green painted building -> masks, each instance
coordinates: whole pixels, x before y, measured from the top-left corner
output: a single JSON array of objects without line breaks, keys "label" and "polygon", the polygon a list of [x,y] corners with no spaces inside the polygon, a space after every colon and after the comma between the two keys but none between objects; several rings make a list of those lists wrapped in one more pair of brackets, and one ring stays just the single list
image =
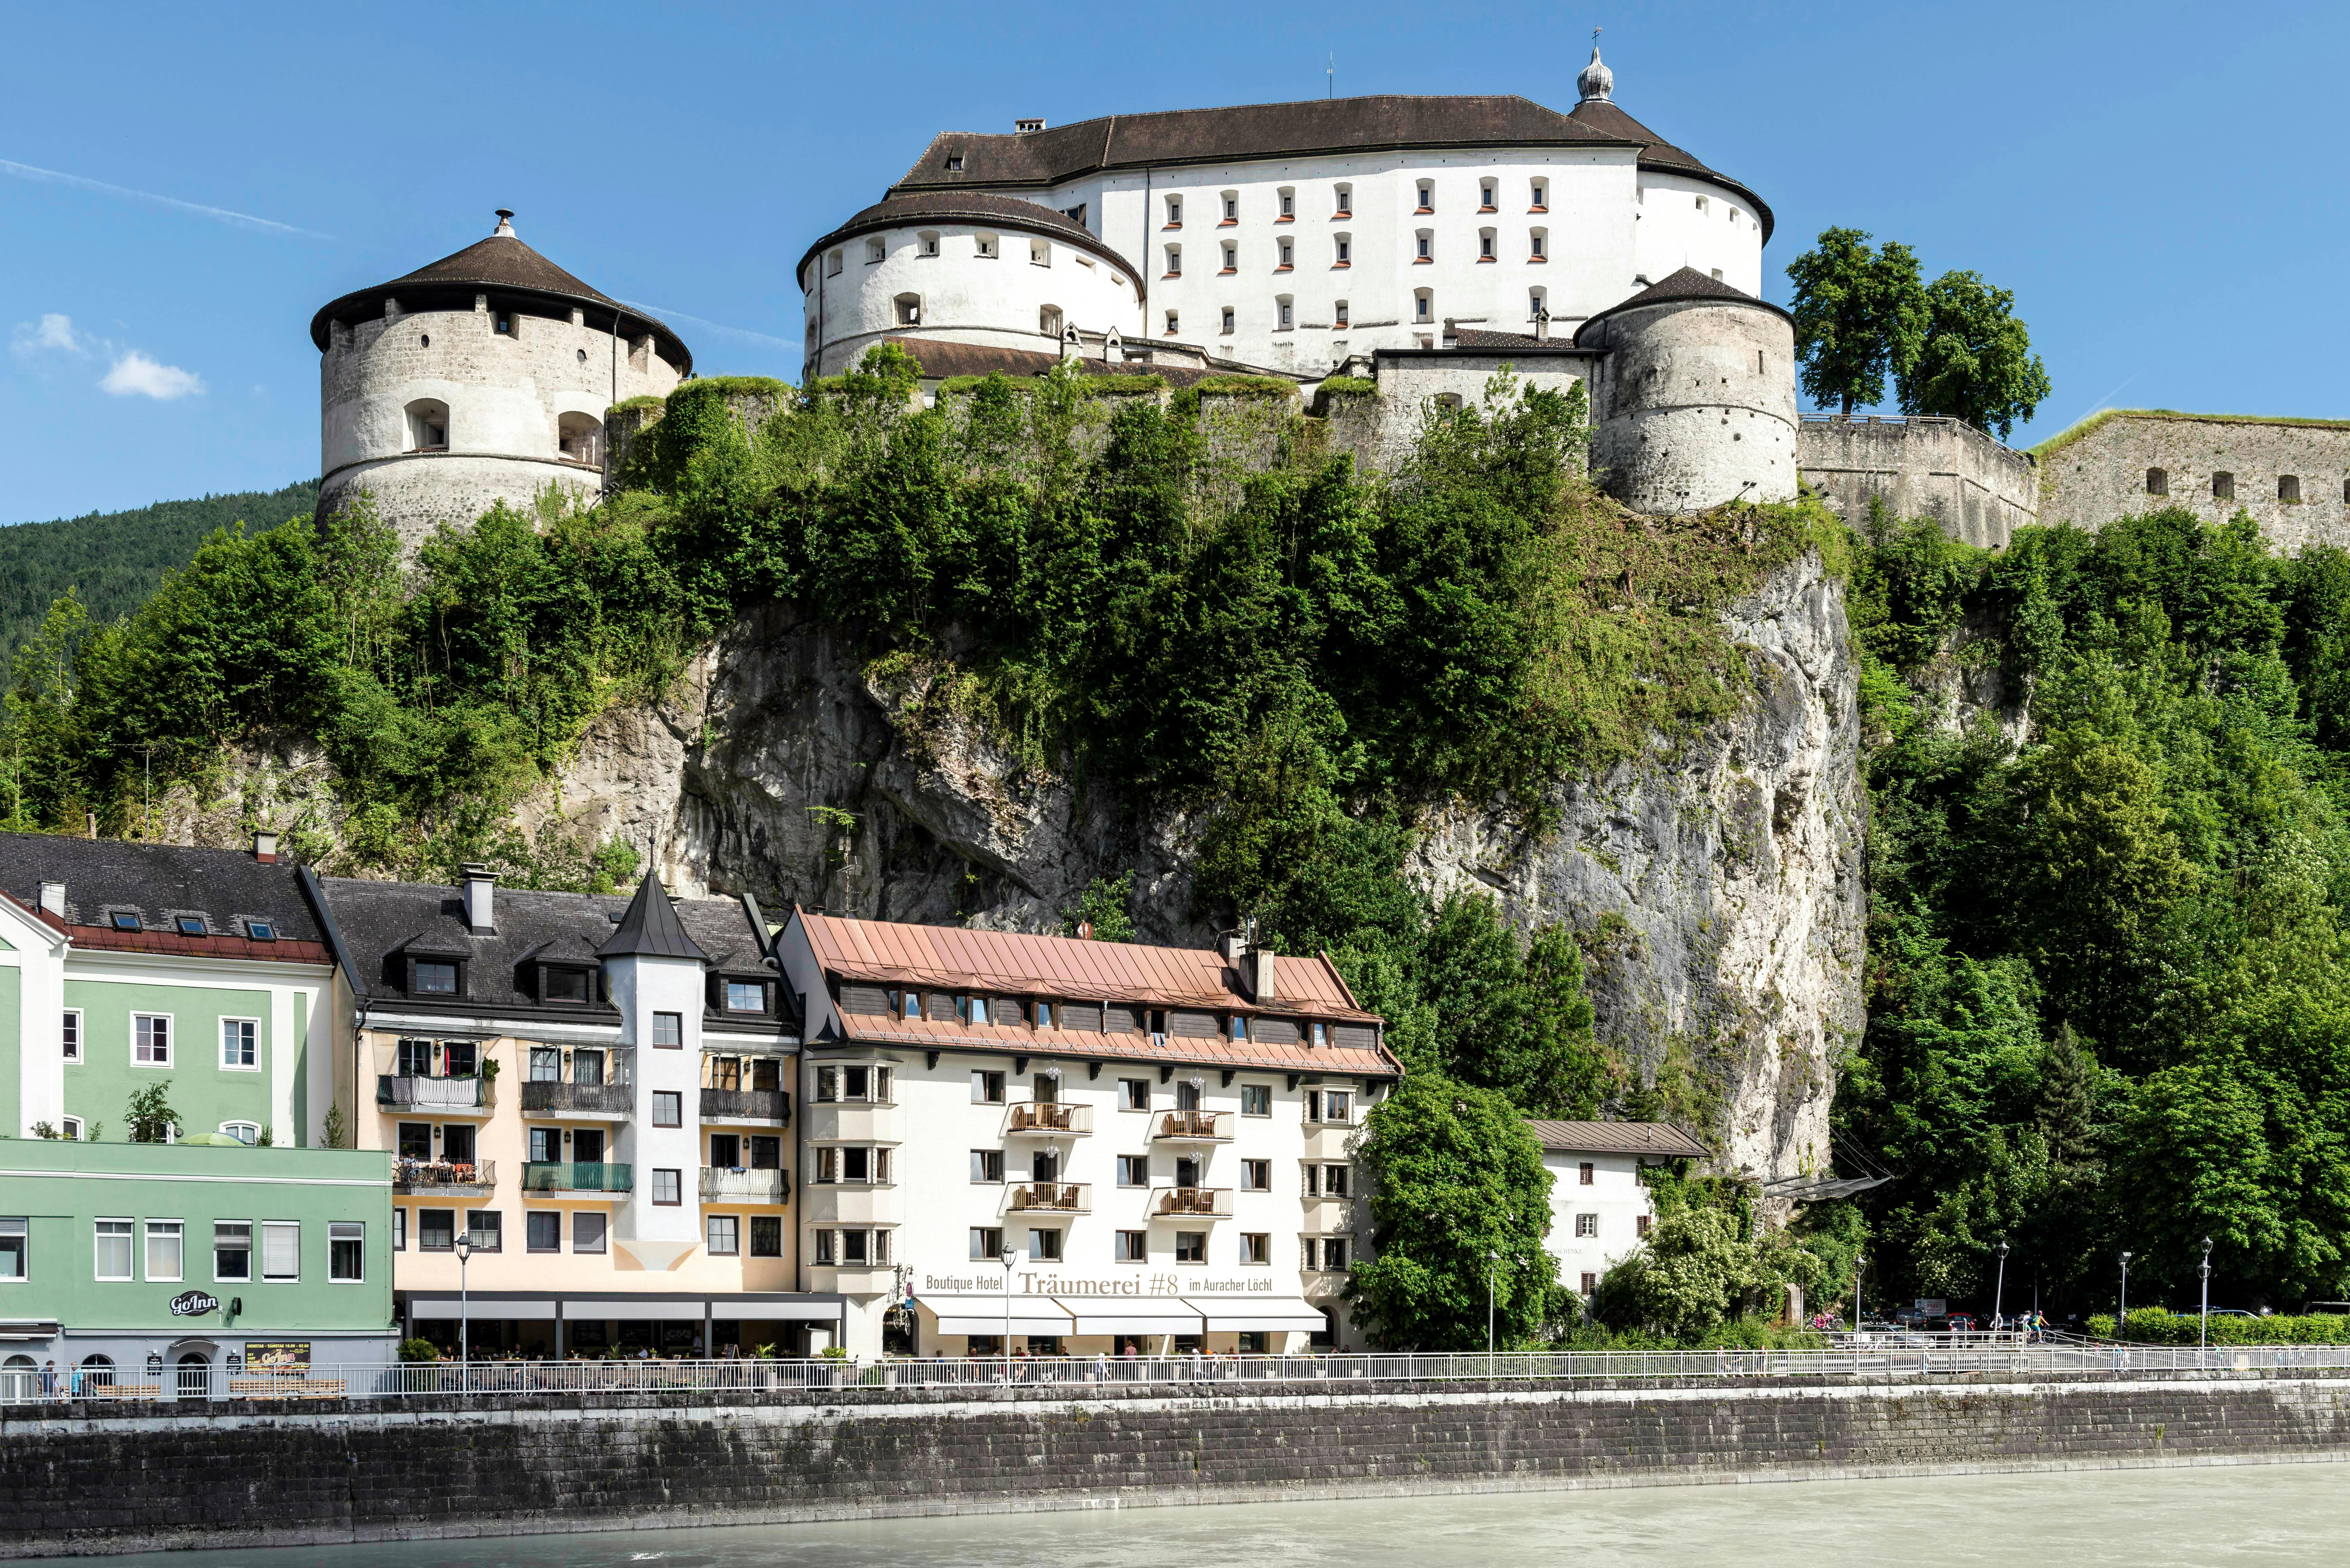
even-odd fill
[{"label": "green painted building", "polygon": [[[53,1363],[61,1375],[92,1357],[120,1381],[151,1382],[153,1367],[218,1378],[243,1368],[261,1343],[278,1359],[380,1362],[391,1355],[388,1157],[328,1148],[337,1006],[336,937],[314,877],[275,854],[275,836],[257,834],[252,852],[0,833],[0,1374]],[[165,1142],[131,1143],[134,1100],[152,1105],[160,1090]]]}]

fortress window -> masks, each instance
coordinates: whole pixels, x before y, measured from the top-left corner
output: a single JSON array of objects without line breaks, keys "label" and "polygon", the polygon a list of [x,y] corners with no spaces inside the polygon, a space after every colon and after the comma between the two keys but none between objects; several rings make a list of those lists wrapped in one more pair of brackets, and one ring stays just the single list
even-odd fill
[{"label": "fortress window", "polygon": [[1529,232],[1529,261],[1536,263],[1547,263],[1547,230],[1536,227]]},{"label": "fortress window", "polygon": [[1224,306],[1222,311],[1222,334],[1232,335],[1235,329],[1235,312],[1232,306]]},{"label": "fortress window", "polygon": [[1433,319],[1432,306],[1432,290],[1423,288],[1415,291],[1415,321],[1428,322]]},{"label": "fortress window", "polygon": [[2146,473],[2146,493],[2151,496],[2167,496],[2169,493],[2168,478],[2166,471],[2158,467],[2148,468]]},{"label": "fortress window", "polygon": [[1457,412],[1461,409],[1463,400],[1459,393],[1440,393],[1434,400],[1436,406],[1440,410],[1450,412]]},{"label": "fortress window", "polygon": [[1335,187],[1335,215],[1341,217],[1350,216],[1352,212],[1351,202],[1352,193],[1350,185],[1341,184]]},{"label": "fortress window", "polygon": [[1351,265],[1351,237],[1341,233],[1334,237],[1334,257],[1333,265],[1336,267],[1347,267]]},{"label": "fortress window", "polygon": [[420,347],[430,348],[430,337],[429,334],[421,334],[420,337]]},{"label": "fortress window", "polygon": [[894,297],[895,316],[898,326],[920,326],[921,319],[921,297],[915,294],[903,294]]},{"label": "fortress window", "polygon": [[870,237],[866,242],[865,260],[868,265],[879,264],[886,259],[887,248],[885,239],[879,237]]},{"label": "fortress window", "polygon": [[1432,263],[1433,257],[1432,250],[1433,243],[1432,231],[1423,229],[1417,232],[1415,265]]},{"label": "fortress window", "polygon": [[1278,222],[1295,222],[1295,192],[1293,188],[1282,188],[1278,192]]},{"label": "fortress window", "polygon": [[1709,212],[1709,203],[1707,198],[1701,195],[1694,198],[1695,207],[1699,213],[1703,213]]},{"label": "fortress window", "polygon": [[976,254],[980,257],[992,259],[997,255],[997,245],[996,237],[992,234],[982,233],[974,235]]},{"label": "fortress window", "polygon": [[2211,481],[2211,493],[2213,500],[2230,501],[2234,499],[2234,477],[2231,472],[2219,471],[2213,473]]},{"label": "fortress window", "polygon": [[1165,312],[1165,335],[1172,337],[1179,333],[1179,311],[1170,309]]},{"label": "fortress window", "polygon": [[936,231],[923,231],[919,234],[920,254],[925,257],[934,258],[940,255],[940,236]]},{"label": "fortress window", "polygon": [[2298,503],[2302,498],[2300,479],[2297,475],[2280,475],[2278,483],[2278,498],[2281,502]]},{"label": "fortress window", "polygon": [[2344,483],[2343,498],[2345,504],[2350,504],[2350,478],[2346,478]]},{"label": "fortress window", "polygon": [[1531,197],[1530,211],[1537,213],[1547,212],[1547,181],[1537,179],[1531,183]]},{"label": "fortress window", "polygon": [[1234,243],[1227,242],[1222,247],[1222,272],[1225,274],[1237,273],[1237,247]]},{"label": "fortress window", "polygon": [[1490,228],[1480,230],[1480,251],[1479,261],[1483,264],[1497,261],[1496,237],[1494,231]]},{"label": "fortress window", "polygon": [[600,461],[600,424],[591,416],[579,413],[568,413],[560,417],[558,434],[559,451],[566,460],[583,463],[594,463]]},{"label": "fortress window", "polygon": [[575,350],[576,361],[584,365],[587,361],[588,356],[585,348]]},{"label": "fortress window", "polygon": [[1292,270],[1294,263],[1293,254],[1293,241],[1285,237],[1277,242],[1277,270],[1283,271]]},{"label": "fortress window", "polygon": [[1164,275],[1170,277],[1180,277],[1181,274],[1181,246],[1171,244],[1165,247],[1166,263]]},{"label": "fortress window", "polygon": [[1544,315],[1546,309],[1546,289],[1536,287],[1529,290],[1529,320],[1539,320]]},{"label": "fortress window", "polygon": [[838,275],[843,269],[843,253],[837,249],[827,254],[826,261],[826,276]]},{"label": "fortress window", "polygon": [[1729,210],[1729,218],[1733,226],[1739,223],[1741,214],[1738,209],[1733,207]]},{"label": "fortress window", "polygon": [[1417,182],[1417,212],[1423,213],[1433,213],[1433,181],[1421,180]]},{"label": "fortress window", "polygon": [[1349,317],[1349,303],[1342,299],[1336,302],[1334,308],[1334,326],[1340,328],[1346,328],[1350,325]]},{"label": "fortress window", "polygon": [[449,413],[446,404],[434,400],[422,400],[411,403],[406,410],[410,450],[415,452],[446,452],[449,447]]},{"label": "fortress window", "polygon": [[1222,194],[1222,223],[1228,224],[1236,223],[1238,219],[1238,199],[1236,192],[1227,192]]},{"label": "fortress window", "polygon": [[1170,195],[1166,198],[1166,227],[1181,227],[1182,198],[1179,195]]},{"label": "fortress window", "polygon": [[1480,190],[1480,212],[1489,212],[1495,210],[1496,185],[1492,180],[1481,182]]},{"label": "fortress window", "polygon": [[1062,333],[1063,313],[1059,307],[1047,304],[1040,308],[1039,324],[1039,333],[1057,339]]},{"label": "fortress window", "polygon": [[1276,298],[1277,330],[1290,330],[1294,325],[1292,296],[1283,296]]},{"label": "fortress window", "polygon": [[1052,250],[1049,241],[1040,239],[1032,239],[1030,249],[1030,259],[1033,265],[1049,267],[1052,264]]},{"label": "fortress window", "polygon": [[513,311],[500,310],[493,313],[494,331],[496,335],[515,336],[515,318]]}]

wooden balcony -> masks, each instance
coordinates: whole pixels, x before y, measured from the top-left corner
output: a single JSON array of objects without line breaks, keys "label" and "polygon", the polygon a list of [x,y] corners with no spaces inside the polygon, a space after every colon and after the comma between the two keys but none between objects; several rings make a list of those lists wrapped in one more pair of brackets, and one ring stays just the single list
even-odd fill
[{"label": "wooden balcony", "polygon": [[1008,1106],[1004,1127],[1004,1136],[1087,1137],[1092,1132],[1092,1108],[1089,1105],[1041,1102],[1026,1102]]},{"label": "wooden balcony", "polygon": [[1201,1144],[1229,1143],[1233,1137],[1233,1113],[1199,1110],[1174,1110],[1161,1113],[1154,1122],[1151,1136],[1153,1142]]},{"label": "wooden balcony", "polygon": [[1232,1212],[1231,1189],[1191,1187],[1176,1187],[1158,1189],[1152,1195],[1151,1213],[1154,1218],[1210,1220],[1229,1219]]},{"label": "wooden balcony", "polygon": [[1014,1185],[1008,1191],[1006,1210],[1009,1213],[1047,1213],[1080,1214],[1090,1212],[1090,1184],[1057,1182],[1033,1182]]}]

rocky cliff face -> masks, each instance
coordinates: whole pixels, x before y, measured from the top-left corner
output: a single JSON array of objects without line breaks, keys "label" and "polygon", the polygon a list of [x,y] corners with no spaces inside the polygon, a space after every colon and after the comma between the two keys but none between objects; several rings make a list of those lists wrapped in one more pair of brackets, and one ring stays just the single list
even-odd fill
[{"label": "rocky cliff face", "polygon": [[[1835,1057],[1860,1027],[1862,798],[1856,686],[1841,590],[1809,559],[1783,569],[1727,618],[1754,678],[1744,712],[1673,751],[1556,787],[1562,829],[1530,840],[1497,811],[1456,810],[1432,825],[1413,867],[1439,893],[1473,883],[1492,890],[1523,926],[1559,921],[1586,934],[1600,1032],[1645,1078],[1661,1072],[1719,1136],[1726,1166],[1770,1178],[1823,1167]],[[771,909],[795,902],[871,918],[1053,929],[1094,877],[1134,869],[1143,939],[1203,944],[1213,933],[1191,898],[1185,820],[1135,815],[1106,788],[1033,767],[957,708],[951,676],[918,668],[875,675],[837,635],[780,606],[745,620],[699,661],[660,708],[617,711],[597,724],[558,788],[533,812],[648,847],[673,889],[756,892]]]}]

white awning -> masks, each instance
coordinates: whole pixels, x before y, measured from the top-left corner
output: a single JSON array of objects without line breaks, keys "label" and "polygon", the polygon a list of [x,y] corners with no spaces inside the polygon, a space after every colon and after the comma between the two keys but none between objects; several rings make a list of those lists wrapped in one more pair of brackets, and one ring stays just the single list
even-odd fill
[{"label": "white awning", "polygon": [[844,1315],[844,1303],[804,1298],[768,1299],[716,1297],[710,1302],[712,1317],[753,1321],[775,1321],[778,1320],[838,1322]]},{"label": "white awning", "polygon": [[[1007,1331],[1005,1297],[1001,1294],[919,1295],[913,1304],[934,1314],[939,1334],[999,1335]],[[1075,1333],[1070,1314],[1051,1297],[1016,1293],[1010,1298],[1008,1330],[1014,1334],[1068,1335]]]},{"label": "white awning", "polygon": [[710,1304],[702,1300],[604,1299],[567,1299],[563,1301],[563,1318],[567,1322],[627,1321],[702,1321]]},{"label": "white awning", "polygon": [[473,1321],[495,1322],[503,1320],[551,1321],[556,1317],[554,1299],[506,1299],[474,1297],[463,1298],[461,1314],[461,1297],[430,1298],[413,1297],[410,1303],[411,1317],[421,1320],[455,1320],[466,1314]]},{"label": "white awning", "polygon": [[1202,1332],[1202,1315],[1188,1303],[1176,1298],[1115,1298],[1058,1297],[1055,1300],[1072,1314],[1076,1324],[1070,1332],[1076,1335],[1159,1334],[1196,1334]]},{"label": "white awning", "polygon": [[1260,1297],[1185,1298],[1185,1304],[1203,1313],[1207,1332],[1275,1332],[1291,1331],[1321,1332],[1330,1325],[1324,1313],[1302,1298]]}]

